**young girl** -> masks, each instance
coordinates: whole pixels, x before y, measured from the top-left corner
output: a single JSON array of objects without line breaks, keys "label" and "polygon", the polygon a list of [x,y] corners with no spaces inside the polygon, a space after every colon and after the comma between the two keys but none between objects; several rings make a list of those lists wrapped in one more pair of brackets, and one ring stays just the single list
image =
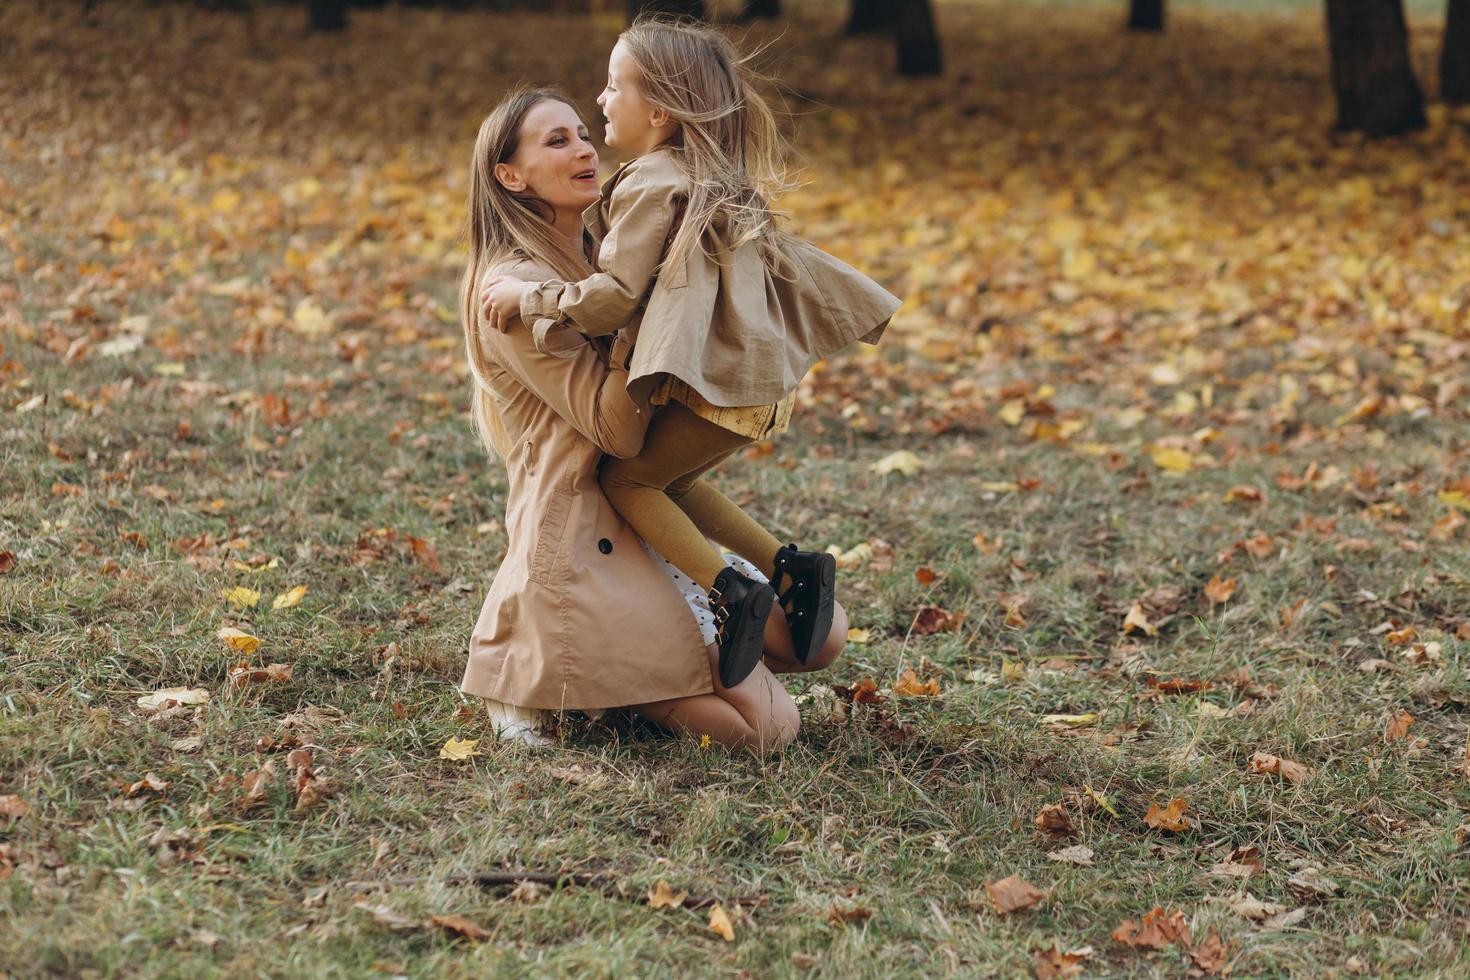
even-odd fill
[{"label": "young girl", "polygon": [[[607,499],[650,546],[708,592],[719,628],[720,678],[728,687],[739,683],[760,659],[765,621],[775,600],[784,607],[801,661],[824,642],[832,620],[835,565],[831,556],[783,545],[701,477],[740,448],[786,430],[796,386],[813,363],[858,339],[875,344],[899,304],[898,299],[844,263],[778,230],[768,202],[783,186],[777,125],[737,51],[724,36],[706,27],[642,18],[621,36],[610,56],[608,85],[597,100],[605,115],[607,143],[636,156],[603,185],[601,202],[583,216],[599,243],[599,273],[576,282],[493,278],[482,294],[485,318],[502,330],[516,314],[531,327],[538,346],[552,327],[565,321],[589,337],[620,331],[631,346],[628,389],[657,410],[637,457],[604,461],[600,482]],[[728,566],[710,540],[718,541],[765,572],[782,594]]]}]

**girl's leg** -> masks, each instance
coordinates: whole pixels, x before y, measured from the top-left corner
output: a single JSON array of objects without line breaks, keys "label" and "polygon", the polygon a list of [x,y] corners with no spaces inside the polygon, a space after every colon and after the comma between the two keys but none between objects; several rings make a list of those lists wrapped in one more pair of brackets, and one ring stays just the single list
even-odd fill
[{"label": "girl's leg", "polygon": [[786,616],[779,607],[773,608],[765,629],[764,663],[774,674],[808,672],[824,669],[832,665],[845,647],[849,619],[840,603],[835,603],[832,625],[820,648],[804,664],[797,658]]},{"label": "girl's leg", "polygon": [[719,573],[726,567],[722,557],[684,510],[669,497],[665,490],[682,477],[698,473],[752,440],[699,417],[682,404],[673,401],[658,411],[651,420],[641,452],[632,459],[605,458],[600,475],[601,488],[613,507],[652,548],[702,588],[709,591]]},{"label": "girl's leg", "polygon": [[753,564],[769,578],[774,578],[776,553],[783,544],[729,498],[709,484],[703,476],[733,453],[726,453],[695,473],[688,474],[672,482],[666,489],[667,496],[675,502],[703,534]]},{"label": "girl's leg", "polygon": [[780,750],[793,742],[799,728],[800,719],[797,707],[782,685],[764,665],[758,664],[748,677],[733,688],[725,688],[719,680],[717,647],[707,647],[715,693],[667,700],[632,706],[633,710],[657,724],[678,734],[704,735],[728,749],[750,749],[761,755]]}]

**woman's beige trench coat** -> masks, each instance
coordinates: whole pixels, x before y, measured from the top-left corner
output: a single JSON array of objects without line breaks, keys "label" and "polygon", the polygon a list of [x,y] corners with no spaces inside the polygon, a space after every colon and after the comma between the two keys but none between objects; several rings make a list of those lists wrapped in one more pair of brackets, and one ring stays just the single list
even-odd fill
[{"label": "woman's beige trench coat", "polygon": [[[713,688],[706,647],[687,603],[600,492],[596,470],[604,452],[627,458],[641,448],[648,417],[627,395],[626,369],[607,365],[603,347],[566,325],[547,331],[539,351],[525,325],[514,322],[506,332],[482,327],[479,336],[495,371],[488,380],[514,447],[505,461],[509,480],[506,509],[507,551],[492,583],[471,638],[462,692],[516,705],[556,710],[614,707],[712,692]],[[529,280],[548,279],[546,270],[523,258],[493,271]]]},{"label": "woman's beige trench coat", "polygon": [[682,202],[690,185],[666,147],[646,154],[619,169],[602,187],[602,200],[584,212],[584,222],[599,244],[598,273],[576,283],[543,281],[522,295],[521,314],[537,338],[567,319],[582,333],[597,337],[633,325],[636,339],[629,368],[630,389],[640,401],[664,374],[679,378],[716,406],[772,405],[794,389],[813,364],[858,340],[876,344],[901,301],[855,269],[806,242],[794,238],[781,249],[789,267],[779,277],[767,269],[754,242],[729,251],[710,233],[679,267],[659,270]]}]

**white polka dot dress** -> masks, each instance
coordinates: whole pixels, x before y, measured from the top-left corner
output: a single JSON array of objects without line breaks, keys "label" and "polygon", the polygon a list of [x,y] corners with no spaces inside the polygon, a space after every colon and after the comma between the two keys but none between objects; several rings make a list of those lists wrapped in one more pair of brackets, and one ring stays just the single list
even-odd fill
[{"label": "white polka dot dress", "polygon": [[[643,547],[654,561],[664,572],[684,597],[699,627],[706,646],[715,643],[717,631],[706,591],[691,580],[644,542]],[[767,577],[752,564],[739,556],[725,552],[721,552],[726,564],[757,582],[768,582]]]}]

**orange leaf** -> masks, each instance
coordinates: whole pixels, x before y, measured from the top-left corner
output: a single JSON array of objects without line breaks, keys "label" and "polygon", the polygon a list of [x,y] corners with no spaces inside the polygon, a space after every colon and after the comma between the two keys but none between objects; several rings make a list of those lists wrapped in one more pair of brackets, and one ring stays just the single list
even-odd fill
[{"label": "orange leaf", "polygon": [[1189,829],[1192,825],[1188,817],[1184,815],[1189,803],[1184,798],[1175,798],[1165,807],[1161,807],[1156,804],[1151,804],[1144,820],[1152,828],[1178,833]]},{"label": "orange leaf", "polygon": [[650,891],[647,896],[647,901],[650,908],[656,910],[666,908],[672,909],[680,907],[688,896],[688,891],[680,891],[676,892],[661,878]]},{"label": "orange leaf", "polygon": [[1406,738],[1410,728],[1415,722],[1414,716],[1405,711],[1400,711],[1386,718],[1385,727],[1385,741],[1390,742]]},{"label": "orange leaf", "polygon": [[711,910],[708,928],[719,935],[727,942],[734,942],[735,934],[731,920],[721,905],[715,904]]},{"label": "orange leaf", "polygon": [[921,585],[928,586],[938,581],[940,577],[931,566],[919,566],[914,573],[916,581]]},{"label": "orange leaf", "polygon": [[898,680],[893,686],[893,693],[911,696],[937,696],[940,692],[940,686],[937,678],[931,678],[925,682],[919,681],[915,672],[911,669],[906,669]]},{"label": "orange leaf", "polygon": [[1233,596],[1237,588],[1237,580],[1233,578],[1223,578],[1215,573],[1204,589],[1204,594],[1212,604],[1224,604]]}]

